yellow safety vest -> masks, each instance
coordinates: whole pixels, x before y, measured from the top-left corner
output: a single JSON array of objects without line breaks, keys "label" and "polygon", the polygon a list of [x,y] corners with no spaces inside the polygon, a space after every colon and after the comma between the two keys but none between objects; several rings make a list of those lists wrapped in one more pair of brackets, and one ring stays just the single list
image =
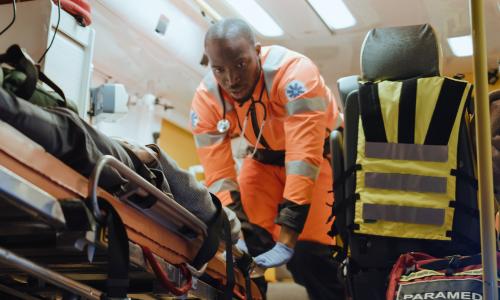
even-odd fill
[{"label": "yellow safety vest", "polygon": [[386,81],[362,84],[359,89],[360,105],[360,116],[357,149],[356,196],[354,222],[354,233],[392,237],[440,240],[450,240],[453,222],[456,192],[456,178],[453,174],[457,167],[457,154],[459,130],[465,104],[472,87],[468,82],[444,77],[413,78],[405,81]]}]

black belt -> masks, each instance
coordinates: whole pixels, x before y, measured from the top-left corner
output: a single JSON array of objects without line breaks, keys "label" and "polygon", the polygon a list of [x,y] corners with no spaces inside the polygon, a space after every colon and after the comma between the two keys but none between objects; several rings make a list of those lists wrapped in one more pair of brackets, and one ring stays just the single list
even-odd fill
[{"label": "black belt", "polygon": [[[270,165],[281,166],[285,166],[285,158],[286,150],[272,150],[264,148],[256,150],[252,158],[261,163]],[[324,141],[323,153],[323,157],[327,158],[330,154],[330,145],[327,137]],[[253,152],[255,148],[253,147],[249,147],[250,152]]]},{"label": "black belt", "polygon": [[[284,166],[285,164],[285,150],[272,150],[264,148],[260,149],[257,149],[254,154],[252,158],[264,164],[279,166]],[[250,152],[254,151],[254,147],[250,147]]]}]

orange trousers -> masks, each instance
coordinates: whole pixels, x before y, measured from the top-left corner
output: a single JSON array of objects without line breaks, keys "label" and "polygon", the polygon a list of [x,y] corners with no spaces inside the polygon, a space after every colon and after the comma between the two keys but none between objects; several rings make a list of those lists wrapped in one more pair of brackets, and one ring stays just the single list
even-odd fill
[{"label": "orange trousers", "polygon": [[[274,223],[276,217],[278,213],[278,206],[283,200],[283,194],[285,183],[285,167],[263,164],[251,158],[247,157],[243,162],[238,180],[241,194],[242,205],[251,223],[257,224],[267,230],[276,241],[278,239],[280,226]],[[327,234],[331,227],[331,223],[326,223],[332,209],[327,204],[332,204],[333,198],[333,193],[328,193],[332,188],[332,172],[331,167],[328,161],[324,159],[320,168],[320,173],[314,187],[309,213],[303,231],[299,236],[299,240],[308,241],[314,241],[323,244],[329,245],[333,243],[333,239]]]}]

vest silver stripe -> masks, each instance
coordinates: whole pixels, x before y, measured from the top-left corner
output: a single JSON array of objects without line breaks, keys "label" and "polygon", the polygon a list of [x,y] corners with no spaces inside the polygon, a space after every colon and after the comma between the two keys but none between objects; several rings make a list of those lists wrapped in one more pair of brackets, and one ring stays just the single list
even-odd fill
[{"label": "vest silver stripe", "polygon": [[419,161],[442,162],[446,162],[448,159],[448,146],[444,145],[432,145],[410,144],[385,143],[373,142],[366,142],[365,149],[365,153],[366,157],[371,158],[389,159],[398,160],[414,160]]},{"label": "vest silver stripe", "polygon": [[227,101],[223,100],[223,98],[219,91],[218,85],[212,72],[208,72],[205,76],[203,80],[204,84],[209,92],[210,93],[216,97],[222,109],[223,102],[221,101],[225,101],[226,108],[228,112],[233,110],[233,106]]},{"label": "vest silver stripe", "polygon": [[325,101],[321,98],[301,98],[303,99],[299,99],[291,101],[287,103],[286,108],[289,116],[290,115],[298,114],[300,113],[312,111],[325,111],[326,109],[326,105]]},{"label": "vest silver stripe", "polygon": [[195,134],[194,137],[196,147],[199,148],[211,146],[215,144],[220,143],[223,141],[226,136],[226,133],[218,134],[220,133],[216,133],[210,134],[212,133],[208,133],[204,134]]},{"label": "vest silver stripe", "polygon": [[273,46],[270,51],[262,67],[263,70],[267,93],[270,94],[271,90],[273,86],[274,77],[281,66],[282,62],[288,51],[286,48],[279,46]]},{"label": "vest silver stripe", "polygon": [[369,204],[365,203],[363,206],[363,211],[362,218],[365,220],[380,220],[394,222],[410,223],[440,226],[444,224],[445,213],[444,209],[401,206],[391,205]]},{"label": "vest silver stripe", "polygon": [[446,177],[440,177],[426,176],[391,173],[379,173],[365,172],[365,186],[369,188],[376,188],[394,190],[412,191],[426,193],[446,193],[447,183]]},{"label": "vest silver stripe", "polygon": [[304,161],[290,161],[285,163],[286,173],[286,175],[301,175],[309,178],[315,181],[319,173],[319,168],[311,164]]},{"label": "vest silver stripe", "polygon": [[208,191],[212,193],[216,193],[224,191],[239,191],[239,189],[238,184],[234,181],[230,179],[226,178],[225,178],[218,180],[213,183],[208,187]]}]

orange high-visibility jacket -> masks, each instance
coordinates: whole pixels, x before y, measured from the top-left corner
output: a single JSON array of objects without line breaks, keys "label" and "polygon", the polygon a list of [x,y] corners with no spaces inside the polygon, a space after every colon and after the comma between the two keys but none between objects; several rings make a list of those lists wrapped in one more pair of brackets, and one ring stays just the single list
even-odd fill
[{"label": "orange high-visibility jacket", "polygon": [[[262,98],[262,104],[256,104],[256,119],[249,112],[250,100],[241,105],[219,87],[211,71],[207,74],[197,89],[192,103],[191,118],[191,127],[200,159],[205,171],[206,184],[211,192],[217,194],[225,205],[231,203],[228,191],[238,190],[237,177],[229,139],[241,133],[246,114],[248,119],[244,135],[250,144],[259,149],[285,150],[286,181],[283,198],[301,205],[309,204],[313,186],[319,172],[319,167],[323,159],[324,142],[330,131],[340,125],[342,121],[334,98],[330,90],[326,85],[316,66],[309,58],[280,46],[262,47],[260,55],[262,70],[260,79],[253,92],[253,99],[258,100],[262,87],[266,88]],[[230,129],[224,133],[217,132],[217,123],[224,118],[223,100],[225,101],[226,111],[225,117],[230,123]],[[265,118],[262,136],[258,145],[256,143],[259,129]]]}]

